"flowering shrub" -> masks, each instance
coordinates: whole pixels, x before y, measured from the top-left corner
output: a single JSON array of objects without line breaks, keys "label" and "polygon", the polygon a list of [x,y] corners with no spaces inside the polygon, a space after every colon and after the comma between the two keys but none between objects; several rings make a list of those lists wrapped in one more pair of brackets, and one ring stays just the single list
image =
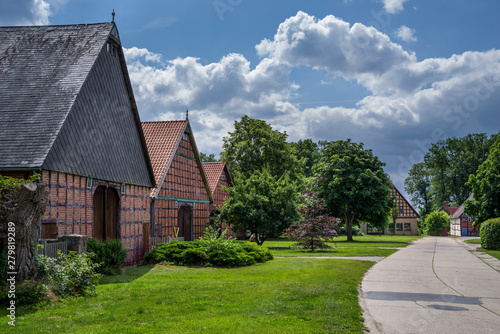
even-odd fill
[{"label": "flowering shrub", "polygon": [[93,263],[90,259],[88,254],[77,254],[73,251],[66,255],[59,251],[57,259],[38,254],[38,261],[40,273],[42,277],[42,281],[55,293],[61,297],[83,295],[93,295],[100,276],[96,271],[98,264]]}]

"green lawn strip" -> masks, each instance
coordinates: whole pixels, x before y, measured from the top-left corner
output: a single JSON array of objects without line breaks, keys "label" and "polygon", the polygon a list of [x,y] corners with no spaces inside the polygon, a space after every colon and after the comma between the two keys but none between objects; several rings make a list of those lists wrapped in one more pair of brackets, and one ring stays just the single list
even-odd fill
[{"label": "green lawn strip", "polygon": [[463,240],[467,243],[478,244],[482,243],[481,242],[480,238],[475,238],[477,239],[471,239]]},{"label": "green lawn strip", "polygon": [[[249,267],[228,269],[175,267],[139,267],[125,270],[122,276],[104,277],[97,289],[97,297],[70,299],[50,307],[33,311],[17,310],[16,327],[13,332],[32,333],[196,333],[200,332],[215,333],[363,333],[362,311],[358,303],[358,287],[365,272],[372,266],[374,262],[327,259],[276,259],[269,262]],[[2,310],[0,314],[5,320],[6,311]],[[5,321],[1,328],[8,327]]]},{"label": "green lawn strip", "polygon": [[313,252],[301,250],[293,247],[296,242],[285,239],[272,239],[264,242],[264,246],[270,249],[274,256],[294,257],[305,256],[339,256],[343,257],[362,256],[389,256],[401,248],[405,247],[421,237],[415,236],[362,236],[360,237],[354,237],[354,241],[348,243],[345,237],[335,238],[335,242],[326,242],[333,248],[322,250],[317,250]]},{"label": "green lawn strip", "polygon": [[385,257],[391,255],[399,249],[383,248],[337,248],[316,250],[313,252],[300,249],[276,247],[277,248],[270,248],[270,249],[274,257],[301,257],[305,256],[318,257],[342,257],[365,256],[381,256]]},{"label": "green lawn strip", "polygon": [[490,255],[498,259],[499,261],[500,259],[500,250],[488,250],[480,249],[481,251]]},{"label": "green lawn strip", "polygon": [[[347,242],[347,237],[343,236],[334,238],[334,242],[326,242],[333,247],[342,248],[365,248],[369,247],[380,248],[400,248],[405,247],[412,242],[422,237],[418,236],[388,236],[382,235],[378,236],[368,235],[363,236],[354,236],[352,242]],[[270,239],[265,241],[263,245],[270,248],[279,247],[287,247],[292,246],[297,242],[286,239]]]}]

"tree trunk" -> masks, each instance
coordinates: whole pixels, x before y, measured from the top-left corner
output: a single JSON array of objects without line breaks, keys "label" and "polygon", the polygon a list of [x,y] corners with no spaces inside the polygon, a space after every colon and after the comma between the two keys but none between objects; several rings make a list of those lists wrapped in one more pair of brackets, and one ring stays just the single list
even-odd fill
[{"label": "tree trunk", "polygon": [[[2,203],[3,209],[0,219],[1,223],[2,248],[8,244],[8,226],[10,221],[15,224],[15,270],[9,268],[8,272],[17,272],[16,281],[21,282],[35,277],[37,273],[35,258],[35,248],[40,237],[42,216],[45,211],[48,199],[48,193],[45,189],[45,185],[37,183],[26,183],[19,189],[9,189],[3,191],[3,198],[7,199],[7,203]],[[5,196],[6,191],[10,193]]]}]

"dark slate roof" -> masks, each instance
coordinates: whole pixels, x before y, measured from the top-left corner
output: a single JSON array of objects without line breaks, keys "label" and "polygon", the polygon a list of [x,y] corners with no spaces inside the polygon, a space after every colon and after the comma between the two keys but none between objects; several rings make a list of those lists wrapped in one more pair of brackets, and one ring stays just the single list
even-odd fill
[{"label": "dark slate roof", "polygon": [[114,26],[113,22],[100,24],[59,26],[0,27],[0,168],[41,168],[49,151],[65,120],[81,87]]},{"label": "dark slate roof", "polygon": [[[155,184],[147,150],[117,30],[114,22],[87,25],[21,27],[0,27],[0,170],[45,169],[60,171],[115,182],[151,186]],[[108,41],[115,45],[114,52],[107,52]]]}]

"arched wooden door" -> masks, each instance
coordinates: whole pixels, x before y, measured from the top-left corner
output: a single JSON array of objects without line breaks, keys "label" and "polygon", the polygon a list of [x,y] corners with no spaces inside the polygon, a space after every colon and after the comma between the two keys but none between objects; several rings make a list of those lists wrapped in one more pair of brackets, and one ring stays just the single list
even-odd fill
[{"label": "arched wooden door", "polygon": [[100,242],[104,241],[106,239],[115,240],[118,236],[118,219],[119,197],[115,189],[102,186],[98,186],[94,193],[93,202],[93,238]]},{"label": "arched wooden door", "polygon": [[184,237],[185,242],[186,241],[191,241],[192,229],[192,210],[191,206],[184,205],[179,208],[178,215],[178,217],[179,237]]}]

